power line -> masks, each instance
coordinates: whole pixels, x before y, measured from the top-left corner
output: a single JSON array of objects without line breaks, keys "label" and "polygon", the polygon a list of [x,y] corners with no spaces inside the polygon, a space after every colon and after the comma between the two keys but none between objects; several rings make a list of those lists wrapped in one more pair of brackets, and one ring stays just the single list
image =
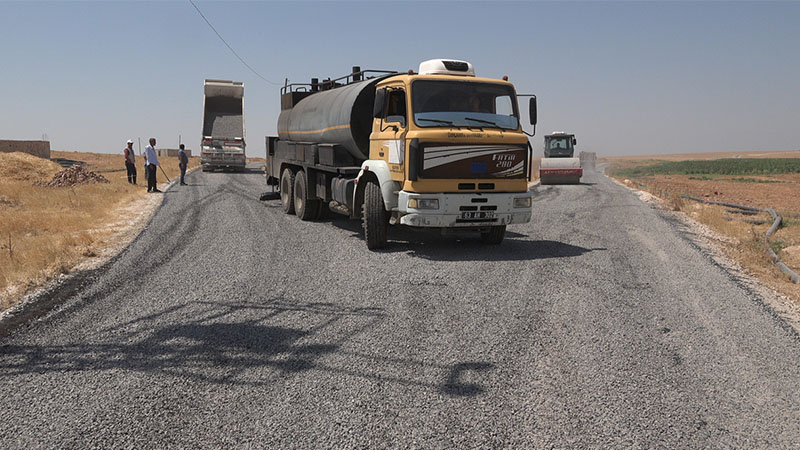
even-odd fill
[{"label": "power line", "polygon": [[268,83],[276,86],[280,86],[282,84],[271,81],[263,76],[250,66],[228,43],[215,28],[197,6],[193,0],[188,0],[198,13],[219,38],[229,49],[242,63],[245,66],[257,76]]}]

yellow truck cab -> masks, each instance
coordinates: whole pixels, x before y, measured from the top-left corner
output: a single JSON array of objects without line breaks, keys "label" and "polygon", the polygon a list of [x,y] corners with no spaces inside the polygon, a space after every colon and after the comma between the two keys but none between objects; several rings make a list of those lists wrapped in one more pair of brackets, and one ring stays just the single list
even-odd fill
[{"label": "yellow truck cab", "polygon": [[[319,81],[313,78],[308,90],[294,90],[295,85],[287,85],[282,92],[282,112],[278,122],[279,137],[267,139],[267,175],[272,183],[280,186],[282,204],[287,214],[292,212],[307,220],[316,218],[323,208],[361,219],[368,247],[373,249],[385,246],[387,225],[429,228],[473,230],[479,232],[484,242],[494,244],[501,243],[507,225],[528,222],[531,217],[531,195],[528,191],[532,150],[521,125],[517,96],[513,85],[509,81],[476,77],[472,64],[462,61],[437,59],[423,62],[417,73],[381,72],[371,79],[356,66],[351,75],[342,79]],[[536,105],[533,97],[529,105],[532,125],[536,120]]]}]

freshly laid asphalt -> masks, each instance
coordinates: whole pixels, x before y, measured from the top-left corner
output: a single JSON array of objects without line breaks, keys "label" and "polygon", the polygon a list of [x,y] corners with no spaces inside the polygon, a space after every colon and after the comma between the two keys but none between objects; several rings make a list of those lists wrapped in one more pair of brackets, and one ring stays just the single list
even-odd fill
[{"label": "freshly laid asphalt", "polygon": [[240,447],[305,448],[319,447],[524,448],[561,447],[678,447],[797,448],[800,438],[800,337],[751,291],[692,241],[689,230],[599,174],[586,174],[583,185],[536,187],[532,222],[511,227],[501,246],[482,246],[476,236],[431,235],[391,229],[389,246],[384,252],[370,253],[359,235],[360,223],[337,216],[309,223],[283,214],[277,201],[259,202],[259,194],[266,189],[263,176],[254,170],[246,174],[196,172],[188,176],[189,186],[170,188],[159,211],[138,239],[114,261],[62,295],[64,302],[47,315],[0,340],[0,448],[65,447],[89,448]]}]

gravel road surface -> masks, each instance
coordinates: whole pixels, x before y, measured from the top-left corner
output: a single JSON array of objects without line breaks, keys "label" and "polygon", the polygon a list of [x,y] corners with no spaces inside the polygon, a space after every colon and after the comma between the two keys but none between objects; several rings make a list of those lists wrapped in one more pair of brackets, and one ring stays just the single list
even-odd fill
[{"label": "gravel road surface", "polygon": [[502,246],[483,247],[476,237],[422,235],[391,229],[388,250],[370,254],[359,235],[360,224],[337,217],[308,223],[282,213],[277,201],[259,202],[265,179],[254,170],[248,174],[194,173],[188,176],[189,186],[169,189],[162,207],[142,234],[122,255],[77,288],[63,292],[64,303],[40,320],[0,340],[0,448],[63,447],[241,447],[308,448],[314,447],[531,448],[552,447],[796,447],[800,441],[800,340],[796,331],[774,315],[750,289],[718,265],[688,238],[688,230],[601,175],[588,174],[580,186],[536,187],[533,222],[511,227]]}]

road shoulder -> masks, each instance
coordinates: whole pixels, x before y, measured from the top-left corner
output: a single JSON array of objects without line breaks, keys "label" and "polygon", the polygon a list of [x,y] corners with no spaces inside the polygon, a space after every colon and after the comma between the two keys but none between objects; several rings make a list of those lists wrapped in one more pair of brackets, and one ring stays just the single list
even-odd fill
[{"label": "road shoulder", "polygon": [[661,199],[647,192],[635,189],[609,177],[611,181],[635,194],[640,200],[657,210],[662,217],[674,226],[680,235],[712,261],[712,263],[722,268],[734,282],[753,294],[752,296],[775,317],[793,329],[796,333],[800,333],[800,305],[788,297],[767,286],[758,280],[756,276],[745,269],[736,261],[726,255],[721,245],[731,239],[715,232],[708,227],[693,219],[685,213],[673,210]]}]

